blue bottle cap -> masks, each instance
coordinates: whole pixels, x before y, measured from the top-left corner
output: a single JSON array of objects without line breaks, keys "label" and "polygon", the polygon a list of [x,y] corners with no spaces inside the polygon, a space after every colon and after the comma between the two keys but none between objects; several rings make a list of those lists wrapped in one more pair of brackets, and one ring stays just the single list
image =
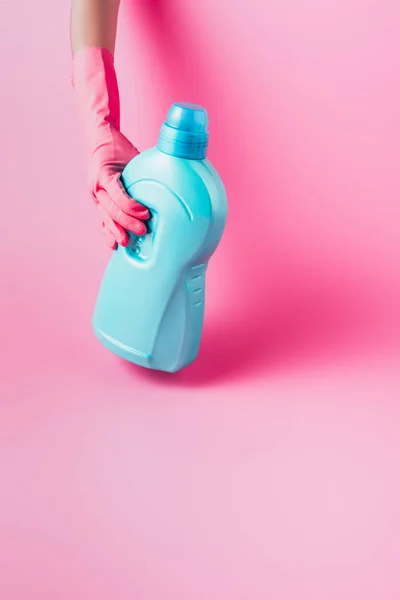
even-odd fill
[{"label": "blue bottle cap", "polygon": [[157,147],[163,152],[178,157],[190,159],[203,159],[206,157],[209,133],[208,130],[208,118],[207,111],[201,106],[194,104],[184,102],[173,104],[168,113],[167,118],[161,129]]}]

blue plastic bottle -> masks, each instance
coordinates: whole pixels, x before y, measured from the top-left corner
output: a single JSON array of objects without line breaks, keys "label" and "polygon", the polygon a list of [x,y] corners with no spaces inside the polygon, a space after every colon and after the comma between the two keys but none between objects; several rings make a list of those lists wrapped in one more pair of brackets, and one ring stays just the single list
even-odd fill
[{"label": "blue plastic bottle", "polygon": [[129,195],[148,207],[151,215],[146,235],[139,237],[131,234],[129,247],[119,246],[113,253],[101,283],[93,319],[93,325],[96,336],[111,351],[129,361],[148,368],[171,372],[177,371],[192,362],[198,354],[204,317],[205,281],[207,265],[221,238],[227,218],[227,202],[225,190],[219,175],[206,157],[208,141],[208,120],[206,110],[200,106],[186,103],[176,103],[171,108],[161,130],[157,146],[140,154],[129,163],[122,174],[122,181]]}]

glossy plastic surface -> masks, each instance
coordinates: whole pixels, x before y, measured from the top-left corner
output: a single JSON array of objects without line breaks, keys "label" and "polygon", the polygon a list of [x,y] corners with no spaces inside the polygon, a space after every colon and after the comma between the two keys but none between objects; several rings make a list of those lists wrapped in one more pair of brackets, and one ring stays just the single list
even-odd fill
[{"label": "glossy plastic surface", "polygon": [[148,207],[151,213],[148,233],[140,237],[131,235],[129,247],[119,246],[112,256],[107,268],[100,288],[93,319],[94,331],[101,342],[114,353],[129,361],[145,367],[171,372],[175,372],[192,362],[198,354],[204,315],[206,267],[221,238],[226,221],[227,207],[226,193],[220,178],[208,159],[190,160],[168,154],[155,147],[140,154],[127,165],[122,178],[129,195]]},{"label": "glossy plastic surface", "polygon": [[183,158],[198,159],[202,159],[206,157],[208,141],[208,116],[206,110],[202,107],[198,105],[189,103],[176,103],[173,104],[161,129],[158,144],[159,149],[169,154]]}]

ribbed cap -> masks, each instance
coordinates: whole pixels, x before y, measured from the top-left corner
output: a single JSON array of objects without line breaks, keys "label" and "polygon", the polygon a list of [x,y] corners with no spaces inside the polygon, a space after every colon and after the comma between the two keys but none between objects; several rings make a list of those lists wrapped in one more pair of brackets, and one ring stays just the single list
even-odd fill
[{"label": "ribbed cap", "polygon": [[182,102],[173,104],[168,113],[167,118],[161,129],[158,143],[158,147],[161,151],[174,156],[190,159],[203,159],[206,157],[209,133],[208,130],[208,118],[207,111],[201,106],[194,104]]}]

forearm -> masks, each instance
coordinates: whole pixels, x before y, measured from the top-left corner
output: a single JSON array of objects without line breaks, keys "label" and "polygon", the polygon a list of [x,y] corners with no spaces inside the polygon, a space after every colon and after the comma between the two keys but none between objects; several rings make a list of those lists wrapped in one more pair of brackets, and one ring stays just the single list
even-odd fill
[{"label": "forearm", "polygon": [[72,0],[71,15],[71,47],[73,55],[84,46],[97,46],[105,48],[114,54],[117,23],[120,0]]}]

